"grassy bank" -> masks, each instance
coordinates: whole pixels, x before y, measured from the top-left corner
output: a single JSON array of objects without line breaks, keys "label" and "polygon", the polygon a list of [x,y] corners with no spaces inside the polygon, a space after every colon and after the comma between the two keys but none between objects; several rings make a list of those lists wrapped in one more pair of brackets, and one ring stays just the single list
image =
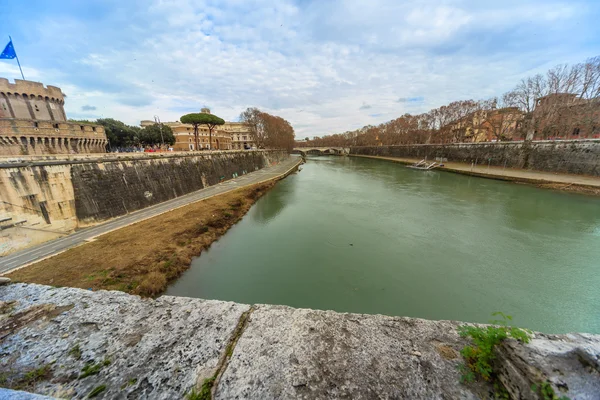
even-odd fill
[{"label": "grassy bank", "polygon": [[144,296],[155,296],[164,291],[169,283],[178,277],[190,267],[192,257],[197,256],[213,242],[223,235],[231,226],[241,219],[255,201],[273,186],[275,182],[269,182],[230,192],[189,205],[101,236],[97,240],[74,248],[50,258],[13,272],[8,276],[15,281],[60,286],[123,291]]}]

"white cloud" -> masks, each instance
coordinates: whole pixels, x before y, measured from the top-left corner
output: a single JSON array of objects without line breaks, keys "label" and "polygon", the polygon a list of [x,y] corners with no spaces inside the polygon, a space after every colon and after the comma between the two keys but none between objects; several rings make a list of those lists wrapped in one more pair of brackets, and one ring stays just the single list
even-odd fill
[{"label": "white cloud", "polygon": [[[497,95],[511,87],[523,76],[541,71],[555,63],[579,61],[600,53],[595,20],[599,8],[584,1],[516,1],[488,4],[473,0],[417,1],[373,0],[369,2],[355,0],[307,1],[230,0],[178,1],[154,0],[150,6],[140,2],[106,10],[102,18],[91,23],[73,15],[40,21],[31,49],[49,56],[35,65],[36,79],[62,87],[69,95],[66,105],[67,112],[81,114],[82,107],[92,104],[98,109],[89,111],[95,116],[113,117],[132,124],[159,114],[162,120],[175,120],[181,115],[209,104],[214,114],[234,120],[245,107],[255,106],[288,119],[295,127],[299,137],[339,132],[395,118],[406,112],[417,113],[453,100]],[[15,69],[0,62],[0,75],[13,74]],[[423,98],[417,102],[398,102],[398,98]]]}]

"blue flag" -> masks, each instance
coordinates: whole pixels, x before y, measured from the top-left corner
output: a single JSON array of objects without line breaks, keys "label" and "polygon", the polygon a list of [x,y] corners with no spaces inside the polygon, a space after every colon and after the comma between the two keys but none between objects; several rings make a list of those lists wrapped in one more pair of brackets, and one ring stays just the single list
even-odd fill
[{"label": "blue flag", "polygon": [[16,58],[16,53],[11,39],[0,55],[0,59],[12,59]]}]

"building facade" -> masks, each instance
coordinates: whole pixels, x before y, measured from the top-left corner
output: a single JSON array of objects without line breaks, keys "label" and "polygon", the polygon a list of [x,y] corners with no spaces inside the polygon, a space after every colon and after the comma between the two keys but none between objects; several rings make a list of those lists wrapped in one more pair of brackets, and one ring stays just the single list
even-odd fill
[{"label": "building facade", "polygon": [[32,155],[55,154],[90,153],[102,153],[106,151],[107,138],[103,127],[98,125],[72,122],[68,121],[64,109],[64,95],[59,87],[51,86],[44,87],[43,83],[16,79],[14,84],[4,78],[0,78],[0,155]]},{"label": "building facade", "polygon": [[554,93],[537,99],[535,108],[532,114],[531,124],[533,127],[533,135],[535,139],[575,139],[600,138],[600,99],[596,98],[588,99],[582,99],[577,94],[569,93]]},{"label": "building facade", "polygon": [[231,135],[232,139],[232,149],[239,150],[256,148],[256,145],[250,132],[248,127],[244,123],[238,122],[227,122],[220,128]]},{"label": "building facade", "polygon": [[[173,151],[184,151],[207,150],[211,148],[222,150],[239,150],[256,148],[248,129],[243,123],[237,122],[227,122],[223,125],[214,127],[212,134],[212,147],[209,142],[210,138],[208,126],[203,125],[199,126],[198,145],[198,150],[196,148],[193,125],[181,123],[181,121],[167,122],[163,123],[172,129],[175,140],[173,147]],[[155,121],[149,120],[144,120],[139,124],[143,127],[155,124]],[[210,109],[204,108],[200,111],[206,113],[210,113]]]},{"label": "building facade", "polygon": [[483,142],[513,140],[522,140],[522,123],[524,119],[524,115],[517,107],[508,107],[497,109],[476,111],[450,124],[449,128],[453,142]]}]

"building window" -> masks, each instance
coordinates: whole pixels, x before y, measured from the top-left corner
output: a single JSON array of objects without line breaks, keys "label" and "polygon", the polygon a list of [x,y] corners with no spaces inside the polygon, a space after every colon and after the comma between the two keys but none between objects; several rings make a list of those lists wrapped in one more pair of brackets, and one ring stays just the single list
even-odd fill
[{"label": "building window", "polygon": [[59,129],[59,124],[53,124],[54,129]]},{"label": "building window", "polygon": [[579,135],[580,131],[580,128],[576,127],[577,128],[574,128],[572,135]]},{"label": "building window", "polygon": [[38,128],[38,122],[36,121],[33,122],[33,127],[36,128]]},{"label": "building window", "polygon": [[82,124],[80,127],[81,131],[84,131],[84,127]]}]

